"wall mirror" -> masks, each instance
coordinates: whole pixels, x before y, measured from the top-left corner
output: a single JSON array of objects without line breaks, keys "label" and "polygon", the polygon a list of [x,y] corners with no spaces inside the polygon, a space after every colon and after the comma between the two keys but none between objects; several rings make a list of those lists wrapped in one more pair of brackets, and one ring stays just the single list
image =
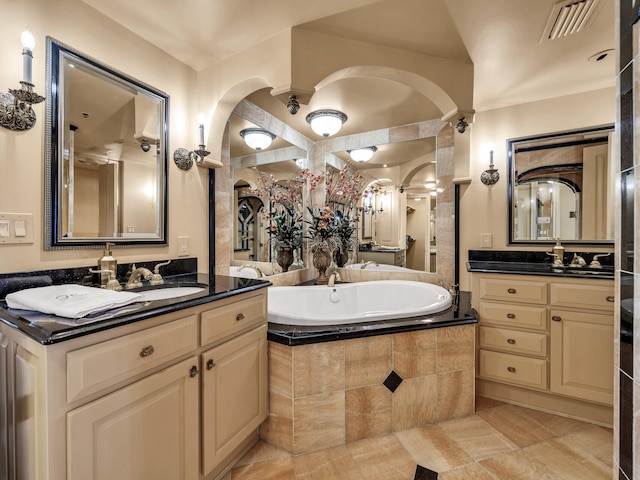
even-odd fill
[{"label": "wall mirror", "polygon": [[45,249],[84,248],[105,244],[167,245],[167,157],[169,97],[164,93],[52,39],[47,37],[47,91],[45,175]]},{"label": "wall mirror", "polygon": [[[271,145],[260,151],[252,149],[239,140],[241,131],[250,128],[260,128],[237,115],[230,115],[229,130],[232,136],[231,147],[231,161],[234,189],[234,206],[233,261],[238,266],[250,265],[260,268],[261,273],[267,275],[304,267],[304,257],[302,249],[302,231],[303,227],[302,214],[305,193],[304,182],[296,177],[306,163],[307,152],[278,137],[273,138]],[[270,221],[275,221],[276,217],[290,214],[282,211],[283,205],[291,208],[293,202],[300,215],[292,225],[299,234],[292,239],[291,264],[284,260],[278,263],[276,243],[278,239],[269,235]]]},{"label": "wall mirror", "polygon": [[612,244],[614,236],[614,190],[615,173],[611,155],[613,124],[545,135],[507,140],[508,168],[509,244],[528,243],[548,243],[559,237],[564,243],[593,244]]}]

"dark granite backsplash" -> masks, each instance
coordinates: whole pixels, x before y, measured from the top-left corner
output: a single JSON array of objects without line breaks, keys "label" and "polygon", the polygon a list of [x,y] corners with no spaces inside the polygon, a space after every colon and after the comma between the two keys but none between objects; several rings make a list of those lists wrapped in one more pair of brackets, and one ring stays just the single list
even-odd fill
[{"label": "dark granite backsplash", "polygon": [[[544,263],[552,263],[552,257],[545,252],[539,251],[534,252],[530,251],[520,251],[480,250],[469,250],[468,257],[469,261],[476,261],[487,262],[491,261],[500,262]],[[569,264],[575,253],[584,258],[588,265],[592,260],[595,255],[603,255],[603,252],[593,253],[594,252],[565,251],[563,262],[565,265]],[[613,268],[614,264],[614,254],[613,252],[608,256],[600,256],[598,260],[604,268],[606,266]],[[553,247],[549,246],[549,253]]]},{"label": "dark granite backsplash", "polygon": [[[7,294],[27,288],[72,283],[86,285],[99,285],[98,275],[89,273],[89,268],[98,268],[94,266],[89,266],[11,273],[0,273],[0,299],[4,299]],[[181,258],[179,259],[172,259],[170,264],[161,267],[160,272],[162,276],[171,276],[197,273],[197,258]],[[117,278],[122,283],[126,282],[128,274],[131,270],[132,262],[118,264],[117,271]],[[144,267],[152,271],[156,265],[167,260],[162,260],[135,262],[136,267]]]}]

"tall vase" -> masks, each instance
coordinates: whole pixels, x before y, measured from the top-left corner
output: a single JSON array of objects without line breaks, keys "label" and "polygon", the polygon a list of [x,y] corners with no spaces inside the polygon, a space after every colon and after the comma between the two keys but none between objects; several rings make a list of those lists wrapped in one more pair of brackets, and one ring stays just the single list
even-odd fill
[{"label": "tall vase", "polygon": [[287,272],[289,268],[292,264],[294,260],[293,248],[286,246],[277,246],[276,260],[279,266],[281,267],[283,272]]},{"label": "tall vase", "polygon": [[330,249],[326,246],[321,246],[313,251],[313,263],[314,267],[318,270],[319,275],[316,280],[316,284],[328,284],[328,278],[326,275],[326,269],[330,266],[332,258]]}]

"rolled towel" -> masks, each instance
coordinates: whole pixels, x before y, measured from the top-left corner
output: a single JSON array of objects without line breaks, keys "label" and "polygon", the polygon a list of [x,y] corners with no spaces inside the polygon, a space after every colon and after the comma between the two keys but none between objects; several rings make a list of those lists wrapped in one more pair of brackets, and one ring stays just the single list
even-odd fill
[{"label": "rolled towel", "polygon": [[127,305],[141,300],[141,295],[131,292],[120,292],[92,287],[71,284],[40,287],[27,289],[12,293],[7,295],[5,300],[9,308],[36,311],[68,318],[81,318],[91,314]]}]

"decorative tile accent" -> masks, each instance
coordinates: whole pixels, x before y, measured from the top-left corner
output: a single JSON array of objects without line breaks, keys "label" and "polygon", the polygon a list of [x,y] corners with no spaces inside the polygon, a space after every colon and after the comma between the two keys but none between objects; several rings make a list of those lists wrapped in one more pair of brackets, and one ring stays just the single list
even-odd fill
[{"label": "decorative tile accent", "polygon": [[417,465],[414,480],[438,480],[438,473],[431,470],[427,468]]},{"label": "decorative tile accent", "polygon": [[392,370],[385,380],[384,379],[383,385],[393,393],[394,393],[403,380],[396,372]]}]

